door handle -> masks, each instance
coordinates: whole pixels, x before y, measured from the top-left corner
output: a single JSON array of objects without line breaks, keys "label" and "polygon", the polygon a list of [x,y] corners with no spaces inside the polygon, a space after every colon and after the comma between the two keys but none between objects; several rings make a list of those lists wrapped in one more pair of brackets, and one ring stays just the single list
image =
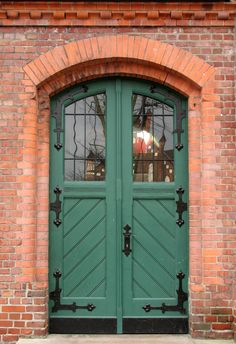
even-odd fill
[{"label": "door handle", "polygon": [[121,251],[125,253],[124,254],[128,257],[132,251],[132,249],[130,247],[130,241],[131,231],[130,233],[131,227],[127,224],[123,227],[124,229],[123,235],[124,237],[124,249]]}]

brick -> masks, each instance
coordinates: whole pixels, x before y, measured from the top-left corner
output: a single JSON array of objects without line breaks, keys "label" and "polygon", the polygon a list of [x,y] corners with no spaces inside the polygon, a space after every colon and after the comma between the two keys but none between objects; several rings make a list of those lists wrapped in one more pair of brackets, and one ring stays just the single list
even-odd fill
[{"label": "brick", "polygon": [[222,20],[226,20],[229,19],[229,12],[225,11],[222,11],[218,12],[218,19]]},{"label": "brick", "polygon": [[159,12],[157,11],[150,11],[146,13],[148,14],[147,15],[148,19],[150,19],[154,20],[159,18]]},{"label": "brick", "polygon": [[123,13],[124,20],[125,19],[131,19],[131,20],[135,18],[136,13],[133,11],[127,11]]},{"label": "brick", "polygon": [[25,72],[26,72],[28,77],[30,77],[30,78],[34,83],[35,84],[39,84],[39,80],[34,73],[31,68],[27,65],[24,67]]},{"label": "brick", "polygon": [[22,320],[32,320],[33,317],[32,314],[22,314],[21,316]]},{"label": "brick", "polygon": [[226,314],[231,315],[232,313],[232,309],[230,308],[214,308],[211,310],[211,314],[217,314],[221,315],[225,314],[224,315]]},{"label": "brick", "polygon": [[20,334],[20,329],[16,328],[11,328],[8,330],[8,334],[12,334],[13,336],[13,334],[17,335]]},{"label": "brick", "polygon": [[19,312],[23,312],[25,311],[25,307],[23,306],[2,306],[2,311],[5,312],[9,312],[9,313],[13,312],[17,313]]},{"label": "brick", "polygon": [[110,11],[104,11],[100,12],[100,17],[103,19],[111,19],[112,17],[112,12]]},{"label": "brick", "polygon": [[80,62],[82,62],[83,60],[83,62],[87,60],[87,56],[85,48],[84,43],[83,41],[78,41],[77,45],[78,47],[78,49],[80,53],[80,58],[81,56]]},{"label": "brick", "polygon": [[215,330],[220,331],[231,330],[232,328],[232,324],[223,324],[217,323],[219,324],[212,324],[212,329]]},{"label": "brick", "polygon": [[80,19],[88,19],[89,16],[88,11],[79,11],[81,12],[77,12],[77,18]]},{"label": "brick", "polygon": [[19,320],[21,316],[21,314],[19,313],[11,313],[9,316],[10,319],[13,320]]},{"label": "brick", "polygon": [[30,14],[30,18],[33,19],[41,19],[42,15],[42,12],[40,11],[31,11]]},{"label": "brick", "polygon": [[205,19],[206,13],[203,11],[196,11],[194,14],[194,19],[199,20]]},{"label": "brick", "polygon": [[20,333],[22,334],[20,335],[27,336],[31,336],[33,332],[33,330],[31,329],[21,329]]},{"label": "brick", "polygon": [[86,40],[84,40],[84,46],[86,51],[87,59],[89,60],[93,60],[94,56],[93,58],[93,53],[90,40],[88,39]]},{"label": "brick", "polygon": [[10,327],[14,324],[13,323],[12,321],[6,321],[0,320],[0,329],[2,327],[7,328],[5,327]]},{"label": "brick", "polygon": [[80,61],[81,59],[81,58],[78,46],[76,42],[71,42],[71,43],[65,46],[65,50],[68,57],[68,60],[70,65],[74,65]]},{"label": "brick", "polygon": [[61,20],[65,18],[65,12],[61,11],[55,11],[57,12],[53,12],[53,17],[57,20]]},{"label": "brick", "polygon": [[6,334],[8,335],[3,335],[3,341],[8,342],[13,342],[17,341],[19,337],[16,335]]},{"label": "brick", "polygon": [[173,19],[177,19],[177,20],[182,18],[182,14],[183,15],[181,11],[171,11],[171,18]]},{"label": "brick", "polygon": [[17,11],[12,10],[8,10],[7,13],[7,17],[10,19],[17,19],[19,15],[19,12]]}]

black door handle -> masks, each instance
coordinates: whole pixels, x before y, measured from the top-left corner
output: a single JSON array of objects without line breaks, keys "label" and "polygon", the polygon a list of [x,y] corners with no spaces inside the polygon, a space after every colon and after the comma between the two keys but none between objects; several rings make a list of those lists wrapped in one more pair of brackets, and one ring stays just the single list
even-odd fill
[{"label": "black door handle", "polygon": [[124,237],[124,249],[121,251],[127,256],[129,256],[132,251],[130,247],[130,241],[131,231],[130,233],[131,227],[127,224],[123,227],[124,229],[123,235]]}]

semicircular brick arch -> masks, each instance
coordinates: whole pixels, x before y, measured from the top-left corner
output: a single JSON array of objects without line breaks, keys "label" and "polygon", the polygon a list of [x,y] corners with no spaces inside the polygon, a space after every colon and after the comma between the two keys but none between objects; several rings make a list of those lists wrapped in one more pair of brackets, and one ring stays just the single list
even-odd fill
[{"label": "semicircular brick arch", "polygon": [[[123,68],[120,74],[126,75],[135,74],[145,77],[148,72],[143,73],[137,70],[139,66],[150,67],[154,79],[164,82],[171,75],[176,75],[192,83],[198,88],[202,88],[209,79],[214,73],[214,68],[201,59],[187,51],[159,41],[142,37],[129,35],[108,35],[104,36],[94,37],[72,42],[63,46],[56,47],[27,64],[24,69],[28,76],[37,87],[64,71],[74,67],[83,65],[83,69],[89,66],[96,65],[103,68],[104,75],[110,75],[111,63],[120,62],[125,62],[127,71]],[[133,73],[129,72],[129,64],[135,64],[136,68]],[[113,74],[117,74],[114,65],[113,69]],[[106,65],[109,69],[109,73],[106,73]]]}]

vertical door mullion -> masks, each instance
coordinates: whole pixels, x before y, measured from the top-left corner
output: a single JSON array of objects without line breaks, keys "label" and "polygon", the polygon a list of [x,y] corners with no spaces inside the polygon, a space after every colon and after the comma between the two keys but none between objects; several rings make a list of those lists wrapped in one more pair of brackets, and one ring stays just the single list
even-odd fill
[{"label": "vertical door mullion", "polygon": [[[133,129],[132,122],[132,88],[130,82],[124,80],[122,83],[122,151],[122,185],[123,193],[122,216],[122,227],[128,224],[131,228],[131,234],[130,239],[131,249],[132,251],[133,231],[132,209],[133,207],[133,186],[132,163],[133,165],[132,150]],[[127,312],[131,305],[132,299],[132,263],[133,251],[127,256],[123,252],[122,256],[123,276],[123,308],[124,312],[123,317]],[[122,238],[122,243],[124,247],[124,238]],[[123,233],[123,227],[122,230]]]},{"label": "vertical door mullion", "polygon": [[117,304],[117,333],[122,333],[122,318],[123,314],[122,299],[122,267],[121,260],[122,258],[121,253],[122,249],[121,242],[122,235],[121,231],[122,225],[121,219],[122,211],[122,191],[121,187],[122,177],[122,153],[121,122],[121,116],[122,112],[121,103],[122,102],[121,97],[121,80],[116,78],[115,85],[116,99],[115,116],[116,130],[116,134],[114,142],[116,143],[116,214],[117,222],[116,220],[117,240],[117,250],[116,254],[117,272],[117,292],[116,296]]},{"label": "vertical door mullion", "polygon": [[[107,240],[106,238],[107,245],[106,249],[109,262],[107,269],[108,273],[107,290],[107,296],[110,302],[114,303],[116,309],[116,296],[118,288],[115,275],[117,267],[116,258],[117,233],[116,226],[117,219],[116,202],[116,183],[115,185],[116,177],[116,111],[114,111],[116,100],[115,83],[111,80],[106,88],[106,163],[105,167],[106,171],[106,209],[107,215],[106,234]],[[114,317],[116,312],[115,309],[114,313]]]}]

